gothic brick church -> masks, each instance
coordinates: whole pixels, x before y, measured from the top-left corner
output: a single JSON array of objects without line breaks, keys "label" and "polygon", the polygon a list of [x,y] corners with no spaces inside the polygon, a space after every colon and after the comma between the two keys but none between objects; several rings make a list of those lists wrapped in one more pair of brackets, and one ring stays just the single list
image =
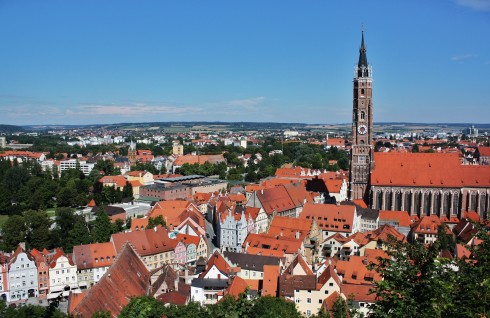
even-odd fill
[{"label": "gothic brick church", "polygon": [[367,60],[366,50],[363,32],[359,54],[359,60],[355,68],[353,84],[352,145],[351,151],[349,180],[350,200],[363,199],[371,208],[396,211],[406,211],[413,215],[421,216],[426,215],[436,215],[449,218],[462,217],[466,211],[475,211],[483,218],[489,218],[488,213],[490,209],[490,166],[462,165],[459,154],[433,153],[404,153],[392,152],[384,153],[374,152],[373,141],[373,130],[372,69]]}]

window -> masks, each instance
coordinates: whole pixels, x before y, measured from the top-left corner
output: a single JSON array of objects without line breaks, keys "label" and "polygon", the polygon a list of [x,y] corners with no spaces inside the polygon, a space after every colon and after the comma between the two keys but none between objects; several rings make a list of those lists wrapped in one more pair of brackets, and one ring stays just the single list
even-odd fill
[{"label": "window", "polygon": [[311,303],[311,298],[307,298],[307,303]]},{"label": "window", "polygon": [[322,299],[319,299],[318,302],[320,304],[322,304],[323,303]]}]

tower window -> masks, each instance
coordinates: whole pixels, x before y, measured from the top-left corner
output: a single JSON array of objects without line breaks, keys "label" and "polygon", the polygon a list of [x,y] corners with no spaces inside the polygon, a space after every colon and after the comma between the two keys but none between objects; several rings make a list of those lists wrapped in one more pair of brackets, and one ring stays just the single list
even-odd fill
[{"label": "tower window", "polygon": [[361,111],[360,115],[360,119],[363,120],[365,120],[365,112],[363,111]]},{"label": "tower window", "polygon": [[361,95],[364,95],[365,91],[363,87],[361,90]]}]

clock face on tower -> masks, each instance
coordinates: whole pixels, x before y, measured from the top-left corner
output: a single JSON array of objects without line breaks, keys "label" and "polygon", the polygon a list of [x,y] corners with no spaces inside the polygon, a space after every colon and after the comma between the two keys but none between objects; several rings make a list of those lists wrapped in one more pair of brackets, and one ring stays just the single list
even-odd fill
[{"label": "clock face on tower", "polygon": [[362,124],[363,125],[359,125],[358,128],[358,133],[362,135],[363,135],[367,133],[367,126]]}]

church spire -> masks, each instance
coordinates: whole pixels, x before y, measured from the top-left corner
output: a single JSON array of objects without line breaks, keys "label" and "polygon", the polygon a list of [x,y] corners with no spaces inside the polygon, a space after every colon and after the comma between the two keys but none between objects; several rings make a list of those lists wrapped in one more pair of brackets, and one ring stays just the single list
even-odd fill
[{"label": "church spire", "polygon": [[358,63],[357,68],[358,77],[369,77],[368,69],[368,65],[366,51],[364,40],[364,29],[362,29],[362,33],[361,46],[359,50],[359,59]]}]

